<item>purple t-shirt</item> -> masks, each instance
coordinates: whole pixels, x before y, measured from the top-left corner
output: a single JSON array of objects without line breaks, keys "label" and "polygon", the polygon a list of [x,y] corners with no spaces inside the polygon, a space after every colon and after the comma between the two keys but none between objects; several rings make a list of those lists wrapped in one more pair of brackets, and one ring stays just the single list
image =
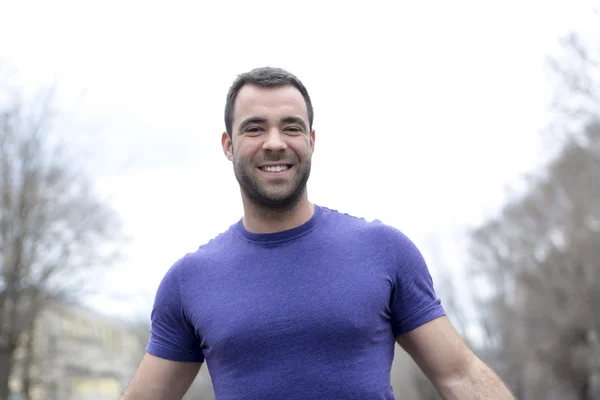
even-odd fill
[{"label": "purple t-shirt", "polygon": [[317,205],[313,217],[303,225],[287,231],[269,234],[255,234],[248,232],[240,221],[193,253],[186,254],[169,269],[158,288],[152,313],[151,336],[147,349],[151,355],[175,361],[207,362],[217,400],[264,399],[394,399],[390,376],[396,337],[444,314],[425,261],[416,246],[400,231],[378,221],[370,222]]}]

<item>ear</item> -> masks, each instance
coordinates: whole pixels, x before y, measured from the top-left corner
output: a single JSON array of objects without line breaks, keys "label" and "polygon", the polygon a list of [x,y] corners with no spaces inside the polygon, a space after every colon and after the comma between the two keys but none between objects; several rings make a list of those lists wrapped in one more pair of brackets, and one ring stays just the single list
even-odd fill
[{"label": "ear", "polygon": [[310,134],[310,141],[311,153],[314,152],[315,144],[315,130],[312,130]]},{"label": "ear", "polygon": [[223,132],[221,141],[222,143],[223,152],[227,159],[231,161],[233,158],[233,150],[232,141],[230,137],[227,133],[228,132]]}]

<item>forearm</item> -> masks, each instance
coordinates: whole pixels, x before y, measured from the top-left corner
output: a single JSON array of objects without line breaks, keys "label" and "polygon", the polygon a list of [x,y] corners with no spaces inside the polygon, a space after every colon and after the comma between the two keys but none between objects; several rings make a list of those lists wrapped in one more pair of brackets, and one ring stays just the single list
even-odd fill
[{"label": "forearm", "polygon": [[131,381],[119,400],[177,400],[182,399],[201,368],[202,363],[183,362],[179,362],[162,359],[146,353],[134,374]]},{"label": "forearm", "polygon": [[437,390],[443,400],[516,400],[508,388],[496,374],[481,361],[477,360],[471,366],[455,376],[439,382],[435,384]]},{"label": "forearm", "polygon": [[156,400],[179,399],[183,398],[183,394],[179,393],[174,393],[170,391],[165,387],[161,387],[151,386],[147,384],[143,386],[139,385],[130,385],[122,394],[119,400]]}]

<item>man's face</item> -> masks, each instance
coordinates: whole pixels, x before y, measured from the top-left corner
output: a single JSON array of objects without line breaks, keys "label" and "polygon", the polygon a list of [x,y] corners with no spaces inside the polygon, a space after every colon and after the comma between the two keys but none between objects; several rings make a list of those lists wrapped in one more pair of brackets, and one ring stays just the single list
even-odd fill
[{"label": "man's face", "polygon": [[275,88],[264,88],[246,84],[239,92],[235,103],[231,138],[224,132],[222,140],[223,149],[226,155],[233,163],[235,175],[244,196],[252,203],[271,209],[286,210],[295,206],[305,191],[311,168],[311,158],[314,147],[315,131],[310,131],[305,100],[299,91],[294,86],[286,86]]}]

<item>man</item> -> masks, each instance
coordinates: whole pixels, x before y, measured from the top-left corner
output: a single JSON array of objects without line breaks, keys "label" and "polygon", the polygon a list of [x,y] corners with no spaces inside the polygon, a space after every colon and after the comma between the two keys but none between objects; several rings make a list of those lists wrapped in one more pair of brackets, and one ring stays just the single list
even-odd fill
[{"label": "man", "polygon": [[295,76],[281,69],[259,68],[239,76],[228,92],[225,113],[226,132],[221,136],[224,155],[230,160],[241,191],[244,213],[241,220],[193,253],[185,255],[169,269],[158,288],[152,313],[151,337],[146,353],[122,399],[131,400],[181,400],[206,359],[217,400],[246,399],[358,399],[395,399],[389,380],[396,341],[411,355],[444,399],[514,399],[501,380],[470,351],[453,329],[435,293],[429,271],[418,249],[403,233],[380,222],[368,222],[310,202],[306,190],[315,143],[312,102],[305,87]]}]

